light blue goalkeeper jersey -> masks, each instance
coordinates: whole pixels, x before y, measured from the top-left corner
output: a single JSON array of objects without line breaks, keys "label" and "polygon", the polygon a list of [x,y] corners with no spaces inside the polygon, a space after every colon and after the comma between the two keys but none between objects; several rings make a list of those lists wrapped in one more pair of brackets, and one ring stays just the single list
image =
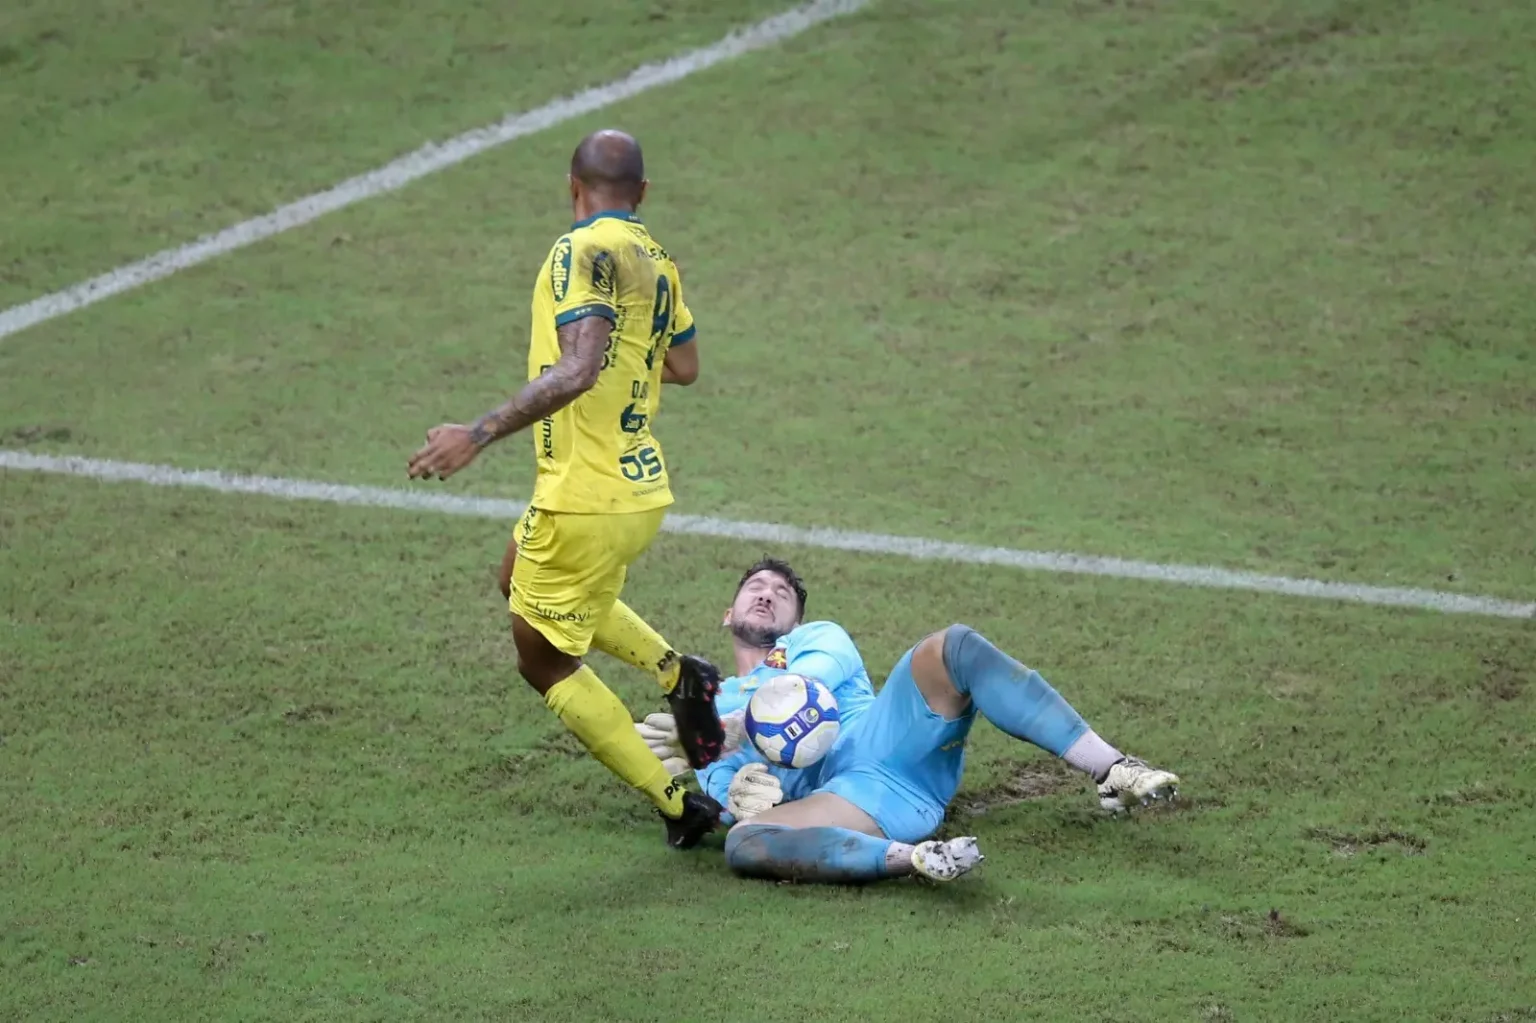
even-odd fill
[{"label": "light blue goalkeeper jersey", "polygon": [[[792,673],[815,679],[830,688],[836,700],[844,730],[873,704],[876,694],[857,648],[844,628],[827,620],[802,624],[778,641],[774,649],[747,675],[725,679],[715,705],[722,716],[744,710],[753,693],[767,680],[781,674]],[[700,784],[708,794],[725,806],[731,779],[739,768],[750,762],[767,762],[747,740],[741,748],[696,773]],[[770,765],[770,771],[780,779],[786,802],[807,795],[820,785],[820,768],[831,759],[830,755],[807,768],[798,770]]]}]

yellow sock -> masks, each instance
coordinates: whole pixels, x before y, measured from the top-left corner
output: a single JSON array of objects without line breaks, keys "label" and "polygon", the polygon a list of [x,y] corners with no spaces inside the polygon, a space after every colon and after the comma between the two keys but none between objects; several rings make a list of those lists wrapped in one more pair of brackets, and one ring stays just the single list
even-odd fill
[{"label": "yellow sock", "polygon": [[593,645],[601,651],[641,670],[653,673],[664,692],[671,692],[678,682],[678,657],[667,641],[621,600],[616,600],[612,609],[599,625],[593,638]]},{"label": "yellow sock", "polygon": [[582,665],[575,673],[549,689],[545,696],[546,704],[599,761],[614,774],[649,797],[662,812],[672,817],[680,817],[683,811],[683,786],[672,779],[661,762],[640,737],[625,706],[588,666]]}]

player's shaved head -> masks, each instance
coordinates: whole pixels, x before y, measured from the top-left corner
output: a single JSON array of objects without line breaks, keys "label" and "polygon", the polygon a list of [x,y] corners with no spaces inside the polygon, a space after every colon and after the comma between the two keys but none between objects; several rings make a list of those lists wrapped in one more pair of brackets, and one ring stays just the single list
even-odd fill
[{"label": "player's shaved head", "polygon": [[636,205],[642,196],[645,177],[643,154],[639,142],[627,133],[613,129],[605,129],[590,134],[582,140],[573,153],[570,172],[572,179],[589,191]]}]

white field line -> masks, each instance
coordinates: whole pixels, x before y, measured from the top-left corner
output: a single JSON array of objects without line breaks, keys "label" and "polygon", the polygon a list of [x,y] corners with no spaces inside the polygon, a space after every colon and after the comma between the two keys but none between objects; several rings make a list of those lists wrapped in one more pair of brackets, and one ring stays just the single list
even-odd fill
[{"label": "white field line", "polygon": [[[993,565],[1060,573],[1094,575],[1218,589],[1243,590],[1327,600],[1509,618],[1536,618],[1536,603],[1418,589],[1390,588],[1256,574],[1213,567],[1153,563],[1066,553],[1008,549],[889,535],[669,514],[663,527],[665,532],[972,564]],[[257,495],[270,498],[423,511],[512,521],[526,506],[518,501],[450,495],[425,489],[409,490],[336,484],[272,477],[240,475],[209,470],[191,471],[158,465],[36,454],[0,449],[0,469],[41,472],[115,482],[136,482],[158,486],[199,488],[221,493]]]},{"label": "white field line", "polygon": [[92,279],[0,312],[0,339],[296,227],[353,204],[398,189],[418,179],[457,164],[490,149],[549,128],[699,72],[749,52],[775,45],[827,20],[860,10],[869,0],[815,0],[728,35],[713,44],[656,63],[641,66],[621,79],[552,101],[536,109],[507,116],[497,123],[471,130],[441,143],[429,143],[393,162],[255,218],[173,249],[165,250]]}]

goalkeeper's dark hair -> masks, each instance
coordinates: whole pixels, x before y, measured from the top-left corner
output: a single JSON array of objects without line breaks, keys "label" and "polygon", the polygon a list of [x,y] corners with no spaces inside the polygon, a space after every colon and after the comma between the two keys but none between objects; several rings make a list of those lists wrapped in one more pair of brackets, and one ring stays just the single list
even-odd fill
[{"label": "goalkeeper's dark hair", "polygon": [[748,569],[743,575],[738,583],[737,594],[754,575],[766,571],[775,573],[785,580],[796,594],[800,616],[803,616],[808,598],[808,592],[802,579],[789,563],[780,559],[769,557],[764,557]]}]

